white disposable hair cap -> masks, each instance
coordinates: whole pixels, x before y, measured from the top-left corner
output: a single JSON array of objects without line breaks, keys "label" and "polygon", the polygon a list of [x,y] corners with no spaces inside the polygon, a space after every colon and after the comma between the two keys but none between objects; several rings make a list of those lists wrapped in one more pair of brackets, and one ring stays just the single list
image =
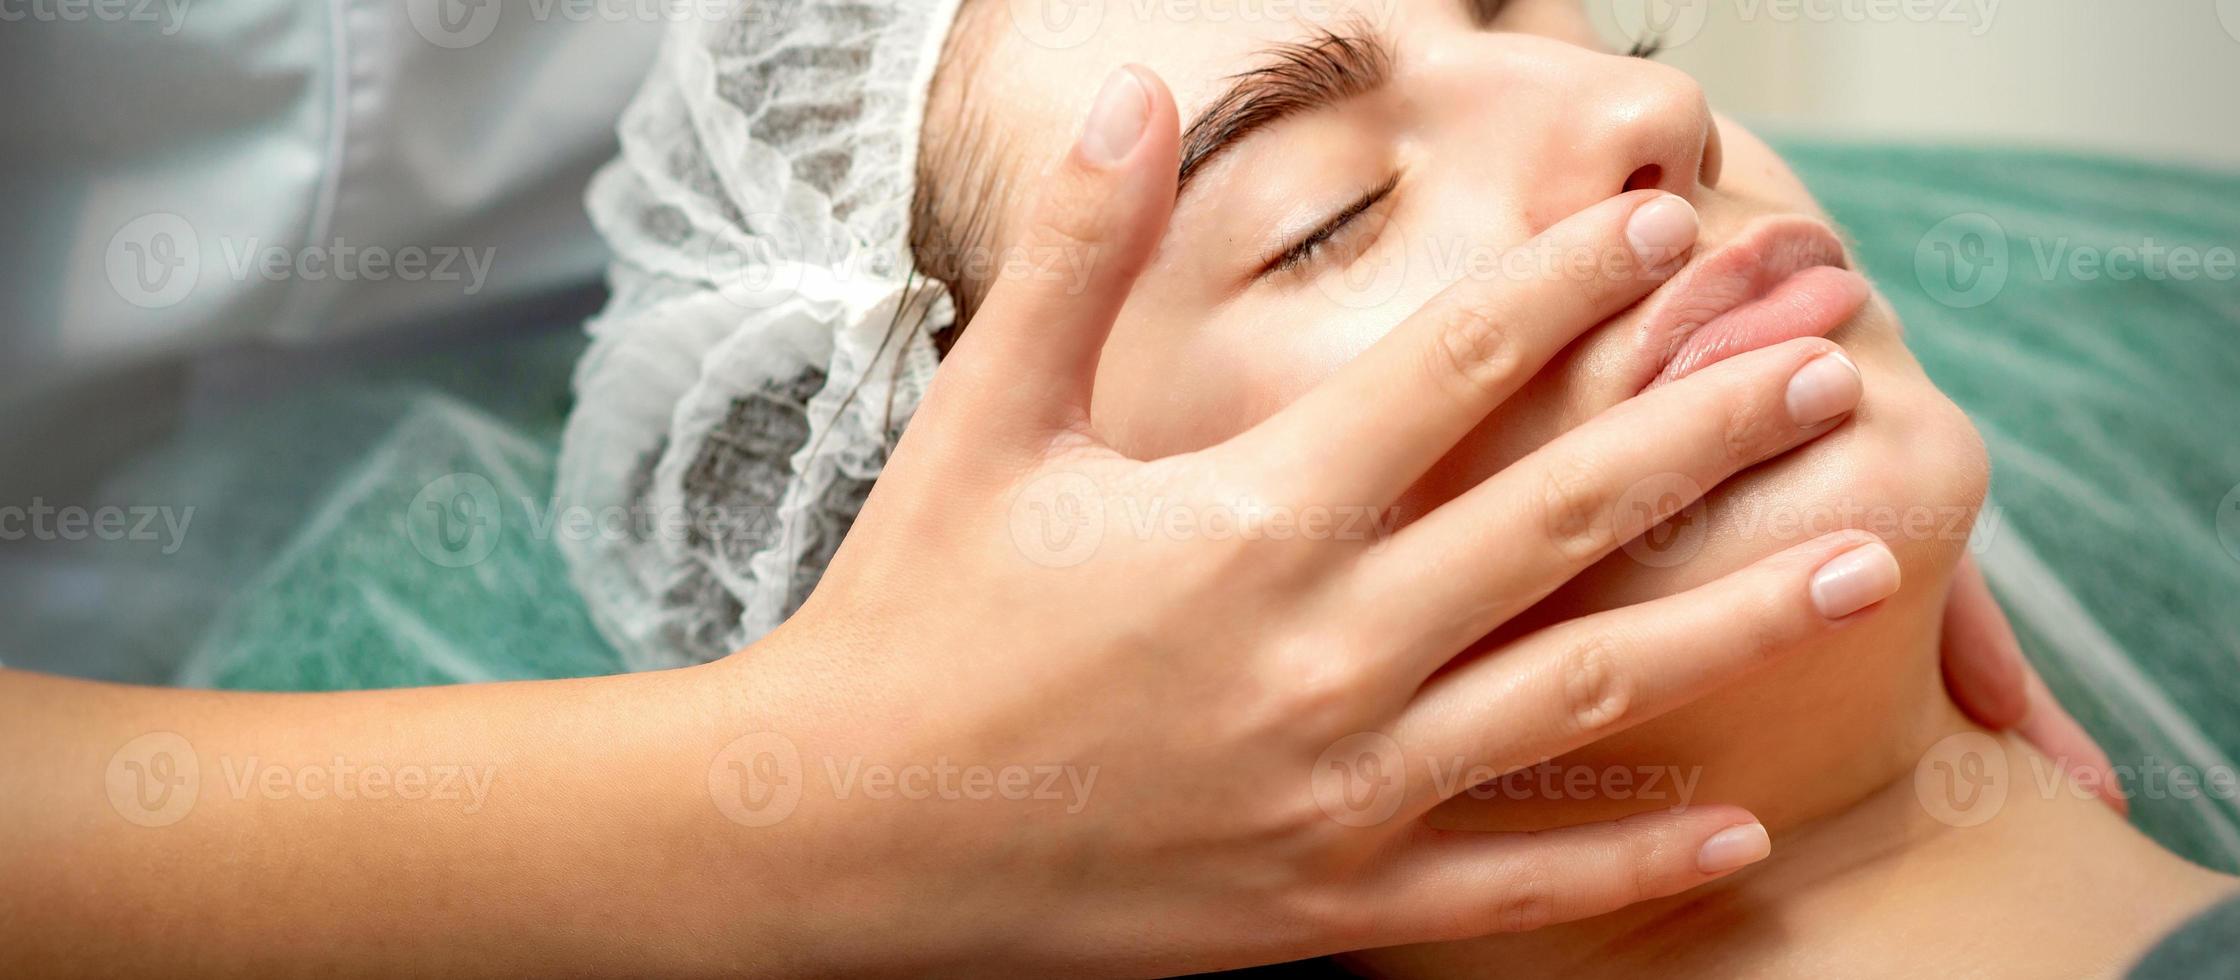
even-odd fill
[{"label": "white disposable hair cap", "polygon": [[775,627],[807,597],[863,502],[900,428],[918,404],[937,362],[931,334],[954,317],[945,290],[914,275],[907,241],[925,97],[958,0],[755,0],[734,5],[721,18],[672,24],[651,75],[621,119],[621,155],[598,174],[587,195],[593,221],[614,250],[608,306],[588,325],[593,341],[574,377],[577,402],[563,435],[551,529],[595,623],[634,669],[707,661],[740,648]]}]

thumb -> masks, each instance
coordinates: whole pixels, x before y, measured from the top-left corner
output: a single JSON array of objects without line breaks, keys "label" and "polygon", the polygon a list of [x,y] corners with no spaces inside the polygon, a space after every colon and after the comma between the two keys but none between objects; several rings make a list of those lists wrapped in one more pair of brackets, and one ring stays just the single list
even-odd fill
[{"label": "thumb", "polygon": [[1084,421],[1099,354],[1136,278],[1165,230],[1176,192],[1177,112],[1171,93],[1151,70],[1130,64],[1112,72],[1090,106],[1078,139],[1038,180],[1039,190],[1022,222],[1020,250],[999,263],[994,284],[943,367],[971,392],[976,428],[1015,422],[1042,436]]}]

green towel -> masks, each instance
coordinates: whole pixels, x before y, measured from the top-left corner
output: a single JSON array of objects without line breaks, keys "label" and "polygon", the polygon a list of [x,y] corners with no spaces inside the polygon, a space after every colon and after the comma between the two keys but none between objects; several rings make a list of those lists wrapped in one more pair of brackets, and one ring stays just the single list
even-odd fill
[{"label": "green towel", "polygon": [[2134,817],[2139,825],[2191,859],[2228,871],[2240,870],[2240,810],[2232,799],[2182,798],[2170,779],[2240,758],[2240,306],[2240,176],[2054,154],[1792,143],[1783,150],[1856,242],[1857,255],[1908,324],[1908,342],[1936,382],[1970,413],[1985,436],[1993,463],[1992,514],[1978,524],[1984,565],[2048,684],[2135,779]]}]

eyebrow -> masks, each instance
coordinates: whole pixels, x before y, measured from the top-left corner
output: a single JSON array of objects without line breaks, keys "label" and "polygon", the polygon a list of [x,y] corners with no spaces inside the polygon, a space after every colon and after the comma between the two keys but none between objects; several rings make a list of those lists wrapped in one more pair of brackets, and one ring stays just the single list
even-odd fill
[{"label": "eyebrow", "polygon": [[1283,120],[1363,95],[1385,84],[1392,72],[1392,46],[1366,22],[1353,21],[1334,29],[1324,29],[1312,38],[1275,45],[1260,52],[1267,65],[1230,76],[1231,86],[1195,117],[1182,136],[1177,196],[1186,190],[1194,177],[1251,134]]}]

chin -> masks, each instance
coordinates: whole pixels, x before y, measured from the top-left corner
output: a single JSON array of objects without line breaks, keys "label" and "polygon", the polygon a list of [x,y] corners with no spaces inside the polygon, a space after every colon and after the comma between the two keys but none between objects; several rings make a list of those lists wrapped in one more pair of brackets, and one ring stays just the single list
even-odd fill
[{"label": "chin", "polygon": [[1814,648],[1794,651],[1734,687],[1549,763],[1560,771],[1590,770],[1599,786],[1607,773],[1664,768],[1695,776],[1691,798],[1501,792],[1456,799],[1439,811],[1438,823],[1467,829],[1537,829],[1612,818],[1687,802],[1726,802],[1750,807],[1775,830],[1829,811],[1910,771],[1919,752],[1918,736],[1950,713],[1939,673],[1936,645],[1946,591],[1985,497],[1989,472],[1982,440],[1964,413],[1933,385],[1904,347],[1895,319],[1879,298],[1833,338],[1847,347],[1868,380],[1866,398],[1852,420],[1809,446],[1736,476],[1672,522],[1599,563],[1534,609],[1524,628],[1671,595],[1704,584],[1804,541],[1844,528],[1864,528],[1886,539],[1900,560],[1904,582],[1899,594],[1852,617]]}]

